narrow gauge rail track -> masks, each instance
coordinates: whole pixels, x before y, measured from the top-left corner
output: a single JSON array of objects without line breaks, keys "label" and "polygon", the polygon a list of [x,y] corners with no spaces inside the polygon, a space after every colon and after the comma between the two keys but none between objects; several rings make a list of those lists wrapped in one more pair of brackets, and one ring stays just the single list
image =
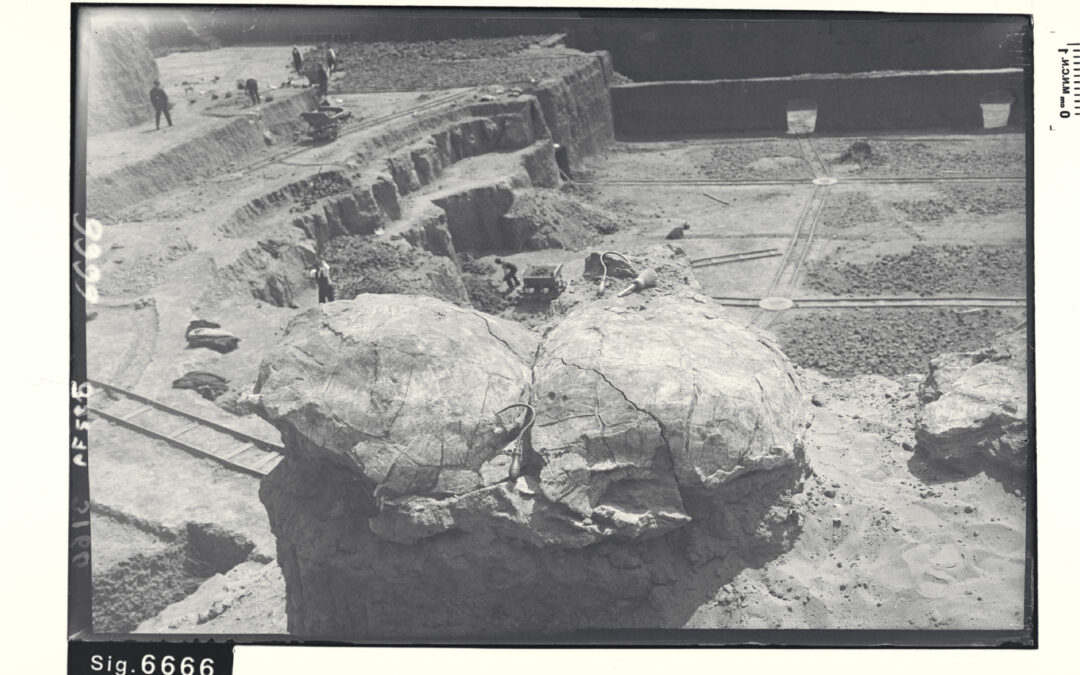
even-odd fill
[{"label": "narrow gauge rail track", "polygon": [[[825,308],[913,308],[958,307],[991,308],[996,307],[1023,308],[1027,306],[1027,299],[1022,297],[972,297],[952,296],[948,297],[896,296],[874,296],[858,298],[814,298],[792,299],[793,308],[802,309]],[[759,307],[760,299],[740,297],[710,296],[724,305],[746,307]]]},{"label": "narrow gauge rail track", "polygon": [[[815,185],[813,192],[801,212],[795,229],[769,287],[768,295],[776,295],[781,288],[785,291],[793,287],[798,274],[808,255],[816,228],[832,185]],[[759,311],[751,321],[756,322],[763,313]]]},{"label": "narrow gauge rail track", "polygon": [[700,267],[738,262],[770,257],[778,256],[783,254],[777,249],[773,248],[767,249],[713,256],[691,260],[690,263],[692,267]]},{"label": "narrow gauge rail track", "polygon": [[91,406],[89,413],[145,436],[166,442],[195,456],[212,460],[229,469],[261,478],[269,473],[284,457],[283,447],[112,385],[90,380],[91,385],[107,392],[117,399],[130,401],[133,405],[120,415]]},{"label": "narrow gauge rail track", "polygon": [[806,135],[798,135],[797,139],[802,153],[809,166],[814,178],[831,177],[828,165],[825,162],[818,151],[811,136]]},{"label": "narrow gauge rail track", "polygon": [[[338,134],[338,139],[361,131],[370,129],[419,112],[424,112],[463,98],[473,92],[470,90],[458,92],[442,97],[432,99],[414,107],[388,114],[380,117],[368,119],[356,124],[348,125]],[[239,168],[219,179],[223,181],[239,179],[246,174],[286,160],[318,146],[304,145],[298,145]],[[324,165],[330,166],[341,162],[325,162]]]}]

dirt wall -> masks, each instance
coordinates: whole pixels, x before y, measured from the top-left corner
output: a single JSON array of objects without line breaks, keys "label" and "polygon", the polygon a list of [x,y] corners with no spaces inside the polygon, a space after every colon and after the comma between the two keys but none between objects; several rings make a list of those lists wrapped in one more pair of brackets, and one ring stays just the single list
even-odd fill
[{"label": "dirt wall", "polygon": [[974,71],[941,74],[926,73],[875,77],[820,77],[801,79],[763,79],[641,83],[612,87],[611,92],[616,134],[620,137],[697,133],[764,132],[784,133],[787,129],[786,106],[790,99],[812,99],[818,103],[817,132],[850,132],[942,128],[971,130],[982,128],[981,98],[988,93],[1006,91],[1015,97],[1008,125],[1017,127],[1025,125],[1028,91],[1021,71]]},{"label": "dirt wall", "polygon": [[149,92],[158,76],[158,68],[151,53],[146,28],[136,23],[92,25],[89,34],[87,57],[88,76],[87,85],[87,128],[90,135],[137,125],[152,120],[153,111],[149,101]]},{"label": "dirt wall", "polygon": [[90,215],[108,214],[180,186],[195,178],[210,175],[226,164],[246,155],[251,155],[266,148],[264,133],[268,131],[275,136],[284,135],[290,125],[299,124],[298,116],[301,111],[314,109],[316,102],[315,89],[307,89],[297,94],[264,105],[257,124],[252,124],[247,116],[238,117],[214,128],[205,135],[187,141],[143,161],[135,162],[111,173],[87,176],[87,208]]},{"label": "dirt wall", "polygon": [[555,82],[546,82],[534,92],[540,102],[544,119],[555,142],[567,149],[569,163],[573,166],[586,156],[598,153],[614,141],[615,133],[612,111],[612,102],[609,90],[614,74],[610,55],[605,52],[596,52],[592,61]]}]

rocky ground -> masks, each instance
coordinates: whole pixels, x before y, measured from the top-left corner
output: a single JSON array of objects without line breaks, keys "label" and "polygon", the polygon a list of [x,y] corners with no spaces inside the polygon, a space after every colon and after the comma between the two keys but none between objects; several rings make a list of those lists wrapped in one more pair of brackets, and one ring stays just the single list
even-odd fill
[{"label": "rocky ground", "polygon": [[[841,138],[816,140],[816,144],[824,159],[829,162],[837,175],[866,176],[943,176],[956,175],[979,176],[1023,176],[1026,168],[1026,153],[1022,137],[987,137],[973,141],[948,142],[957,137],[943,136],[914,139],[896,138]],[[869,153],[851,152],[853,144],[864,143],[869,146]]]},{"label": "rocky ground", "polygon": [[[542,48],[540,44],[554,36],[537,35],[503,38],[454,40],[419,43],[356,43],[336,45],[334,49],[339,65],[331,80],[331,91],[437,89],[494,85],[526,87],[548,78],[561,76],[579,60],[593,57],[574,50]],[[321,49],[306,54],[306,64],[323,59]]]},{"label": "rocky ground", "polygon": [[999,332],[1013,328],[1023,317],[1022,313],[995,309],[961,310],[950,308],[930,309],[864,309],[800,310],[788,313],[777,319],[770,328],[776,332],[788,357],[802,366],[836,377],[847,377],[872,373],[891,377],[927,372],[930,360],[944,352],[975,349],[985,345]]},{"label": "rocky ground", "polygon": [[842,252],[834,253],[807,269],[804,285],[809,289],[833,295],[913,295],[958,294],[992,296],[1022,296],[1026,291],[1026,252],[1014,247],[956,245],[937,246],[915,245],[909,253],[884,255],[869,263],[852,263],[845,260]]}]

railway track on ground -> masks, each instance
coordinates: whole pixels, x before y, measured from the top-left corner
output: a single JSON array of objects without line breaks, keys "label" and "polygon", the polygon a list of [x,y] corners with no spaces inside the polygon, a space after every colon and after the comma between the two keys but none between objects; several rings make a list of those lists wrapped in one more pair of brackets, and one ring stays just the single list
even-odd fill
[{"label": "railway track on ground", "polygon": [[[805,204],[797,222],[795,230],[784,252],[776,272],[768,288],[768,295],[772,296],[789,291],[793,288],[799,272],[808,256],[816,229],[820,220],[821,214],[832,186],[827,185],[815,185],[810,198]],[[766,327],[776,317],[774,313],[765,314],[764,310],[759,309],[751,319],[751,323],[758,324],[764,319]]]},{"label": "railway track on ground", "polygon": [[91,401],[90,414],[151,438],[160,440],[200,458],[211,460],[229,469],[261,478],[269,473],[284,457],[283,447],[118,387],[90,379],[92,386],[109,393],[115,399],[120,410],[103,410]]},{"label": "railway track on ground", "polygon": [[776,248],[775,248],[728,254],[690,260],[691,267],[701,267],[745,261],[782,255],[782,253]]},{"label": "railway track on ground", "polygon": [[[830,308],[923,308],[946,307],[979,308],[1027,308],[1027,297],[975,297],[953,296],[946,297],[898,296],[869,296],[860,298],[812,298],[792,299],[792,308],[803,309]],[[762,299],[742,297],[710,296],[722,304],[730,306],[749,307],[758,307]]]},{"label": "railway track on ground", "polygon": [[801,151],[809,167],[814,178],[823,178],[832,177],[828,166],[823,159],[813,141],[812,136],[799,134],[797,140]]},{"label": "railway track on ground", "polygon": [[[420,105],[378,117],[365,120],[356,124],[347,125],[338,135],[339,139],[343,137],[376,127],[420,112],[425,112],[463,98],[473,92],[470,90],[458,92],[426,101]],[[283,161],[319,146],[299,145],[244,166],[228,174],[219,180],[235,180],[243,177],[247,174]],[[320,165],[329,166],[343,163],[339,162],[325,162]]]}]

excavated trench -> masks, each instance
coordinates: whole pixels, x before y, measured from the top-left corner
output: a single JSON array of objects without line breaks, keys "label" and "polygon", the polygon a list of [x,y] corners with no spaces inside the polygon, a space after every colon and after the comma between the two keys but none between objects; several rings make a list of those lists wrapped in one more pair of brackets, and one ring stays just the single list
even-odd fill
[{"label": "excavated trench", "polygon": [[[99,570],[95,569],[93,580],[93,624],[95,633],[125,633],[133,631],[140,623],[155,616],[168,606],[192,594],[203,582],[217,574],[223,574],[246,560],[254,549],[254,543],[210,524],[189,523],[185,531],[178,534],[157,532],[153,537],[155,545]],[[97,522],[106,517],[96,517]]]},{"label": "excavated trench", "polygon": [[[560,183],[555,148],[537,101],[516,100],[501,107],[490,104],[469,109],[465,118],[424,129],[420,138],[398,150],[383,151],[386,157],[360,170],[336,169],[315,174],[279,187],[243,204],[218,229],[229,238],[251,237],[255,232],[279,232],[281,236],[264,240],[224,268],[223,276],[238,287],[246,287],[255,298],[279,306],[293,306],[296,290],[305,287],[304,271],[314,262],[312,250],[329,257],[333,275],[351,298],[357,292],[417,292],[469,305],[459,261],[459,252],[482,254],[581,243],[594,231],[559,234],[560,213],[582,214],[589,207],[555,191]],[[400,262],[388,246],[416,250],[412,257],[428,258],[427,266],[438,269],[418,284],[413,273],[399,280]],[[374,142],[367,138],[355,154],[361,158],[369,147],[403,142],[403,135],[390,129]],[[585,213],[596,232],[615,229],[612,216]],[[356,238],[364,243],[335,244],[339,238]],[[520,209],[511,213],[519,195],[527,196]],[[549,206],[547,216],[536,205]],[[568,227],[582,228],[571,220]],[[359,257],[348,258],[349,249]],[[382,275],[378,284],[371,278]]]}]

